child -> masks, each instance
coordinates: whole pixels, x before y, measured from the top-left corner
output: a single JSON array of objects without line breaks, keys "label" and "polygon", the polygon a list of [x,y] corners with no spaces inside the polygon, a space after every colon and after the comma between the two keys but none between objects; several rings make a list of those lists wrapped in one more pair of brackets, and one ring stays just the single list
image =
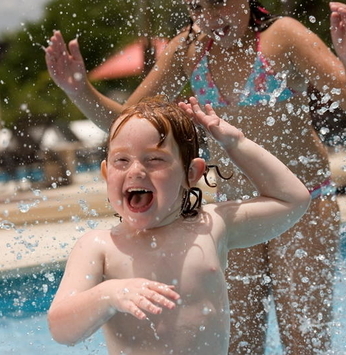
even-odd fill
[{"label": "child", "polygon": [[[229,249],[248,247],[278,236],[296,223],[308,207],[311,195],[289,169],[267,151],[245,137],[240,131],[217,116],[210,105],[206,105],[204,113],[195,98],[190,98],[190,104],[181,103],[177,106],[157,97],[143,101],[124,110],[110,127],[107,158],[101,164],[102,175],[106,181],[110,204],[121,217],[121,222],[111,230],[90,231],[78,241],[69,258],[64,276],[48,315],[52,335],[56,341],[67,344],[74,344],[84,339],[103,326],[109,354],[131,354],[135,355],[176,354],[220,355],[228,353],[229,329],[229,311],[227,289],[224,274]],[[197,214],[188,200],[189,192],[207,170],[204,160],[198,157],[198,144],[196,131],[191,118],[199,125],[203,126],[225,151],[233,162],[246,174],[258,191],[257,197],[243,201],[230,201],[197,206]]]},{"label": "child", "polygon": [[[317,87],[326,101],[333,100],[346,111],[346,3],[330,2],[330,21],[331,37],[336,55],[310,30],[293,18],[272,15],[256,0],[184,0],[194,24],[189,31],[183,31],[172,39],[149,74],[124,104],[130,106],[145,97],[163,93],[173,101],[188,81],[200,103],[212,103],[216,113],[241,130],[247,138],[255,141],[273,154],[292,170],[311,192],[312,200],[308,211],[299,222],[280,237],[252,247],[230,251],[226,276],[230,286],[231,322],[238,325],[232,328],[230,354],[263,354],[267,327],[269,294],[273,300],[284,354],[325,354],[331,350],[331,334],[338,331],[333,325],[332,304],[336,256],[338,249],[340,220],[338,204],[334,194],[327,152],[311,124],[309,86]],[[55,31],[46,50],[47,67],[52,78],[85,115],[101,127],[108,129],[111,119],[125,107],[98,92],[89,80],[77,40],[66,43],[59,31]],[[218,181],[218,192],[221,198],[231,200],[253,195],[253,187],[235,168],[231,185]],[[227,157],[219,145],[208,141],[213,163],[223,162]],[[303,249],[305,257],[299,257]]]}]

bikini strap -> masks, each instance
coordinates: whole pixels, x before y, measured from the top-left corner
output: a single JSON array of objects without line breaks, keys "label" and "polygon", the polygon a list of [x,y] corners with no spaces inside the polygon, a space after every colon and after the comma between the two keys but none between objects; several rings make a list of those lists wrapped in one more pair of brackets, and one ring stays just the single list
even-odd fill
[{"label": "bikini strap", "polygon": [[209,38],[209,39],[205,48],[205,49],[204,53],[210,51],[214,41],[212,38]]},{"label": "bikini strap", "polygon": [[256,53],[260,53],[261,51],[260,33],[261,32],[255,32],[256,46]]}]

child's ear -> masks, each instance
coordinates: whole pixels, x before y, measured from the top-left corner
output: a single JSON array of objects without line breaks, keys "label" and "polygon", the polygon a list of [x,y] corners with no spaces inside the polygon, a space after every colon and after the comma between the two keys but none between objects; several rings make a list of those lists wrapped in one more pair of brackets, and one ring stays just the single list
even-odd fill
[{"label": "child's ear", "polygon": [[192,160],[192,161],[189,168],[188,179],[190,187],[191,186],[195,186],[202,176],[206,169],[206,164],[204,159],[198,158],[196,158]]},{"label": "child's ear", "polygon": [[101,174],[105,181],[107,181],[107,164],[106,160],[103,160],[101,163],[100,170],[101,168]]}]

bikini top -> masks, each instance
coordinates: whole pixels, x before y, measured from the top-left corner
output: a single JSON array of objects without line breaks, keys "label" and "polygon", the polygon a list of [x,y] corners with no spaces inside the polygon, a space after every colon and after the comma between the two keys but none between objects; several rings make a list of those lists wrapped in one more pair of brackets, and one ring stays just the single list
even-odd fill
[{"label": "bikini top", "polygon": [[[240,99],[237,106],[251,106],[261,104],[265,105],[267,104],[272,105],[278,102],[287,100],[296,94],[295,91],[287,87],[286,72],[276,73],[271,69],[269,64],[265,58],[261,53],[260,42],[260,33],[256,32],[256,40],[257,46],[256,50],[257,54],[255,60],[252,70],[243,89],[237,89],[233,92],[240,95]],[[210,39],[201,58],[195,67],[190,78],[191,88],[201,104],[204,105],[208,103],[213,104],[214,107],[223,107],[230,104],[221,94],[213,80],[212,75],[209,69],[208,57],[208,53],[212,46],[214,40]]]}]

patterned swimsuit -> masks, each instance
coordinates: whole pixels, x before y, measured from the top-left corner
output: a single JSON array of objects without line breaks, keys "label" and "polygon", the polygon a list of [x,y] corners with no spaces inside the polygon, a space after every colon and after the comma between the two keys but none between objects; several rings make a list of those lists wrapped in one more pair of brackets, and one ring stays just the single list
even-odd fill
[{"label": "patterned swimsuit", "polygon": [[[256,50],[257,54],[253,66],[251,73],[247,80],[244,88],[236,91],[240,96],[238,106],[251,106],[261,104],[273,104],[276,102],[284,101],[290,98],[296,94],[293,90],[287,87],[285,73],[276,73],[271,69],[267,60],[261,53],[260,42],[260,33],[256,33]],[[190,80],[191,87],[199,101],[202,105],[209,103],[214,105],[214,107],[223,107],[229,105],[229,102],[224,98],[213,80],[209,67],[208,54],[213,44],[213,40],[211,38],[208,42],[203,54],[193,71]]]},{"label": "patterned swimsuit", "polygon": [[[238,89],[235,93],[239,94],[239,99],[238,106],[273,105],[277,102],[281,102],[289,99],[298,93],[288,87],[285,73],[275,73],[261,52],[260,39],[260,33],[256,32],[257,53],[251,73],[248,78],[243,89]],[[230,104],[222,95],[215,83],[209,68],[208,54],[213,44],[213,40],[211,38],[208,42],[203,54],[193,71],[190,80],[191,87],[200,104],[211,104],[215,107],[224,107]],[[313,199],[321,196],[332,195],[336,193],[336,188],[330,179],[328,179],[309,191]]]}]

